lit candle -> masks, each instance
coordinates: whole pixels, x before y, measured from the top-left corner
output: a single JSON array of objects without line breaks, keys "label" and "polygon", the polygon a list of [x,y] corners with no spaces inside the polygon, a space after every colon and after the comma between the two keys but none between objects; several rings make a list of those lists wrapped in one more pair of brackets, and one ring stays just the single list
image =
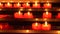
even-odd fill
[{"label": "lit candle", "polygon": [[41,24],[36,22],[37,23],[33,23],[32,25],[32,29],[35,30],[41,30]]},{"label": "lit candle", "polygon": [[60,18],[60,13],[58,13],[58,16],[57,14],[56,18]]},{"label": "lit candle", "polygon": [[3,8],[3,4],[0,3],[0,8]]},{"label": "lit candle", "polygon": [[12,4],[9,3],[9,1],[6,5],[5,3],[5,7],[7,7],[12,8]]},{"label": "lit candle", "polygon": [[19,4],[14,4],[14,8],[20,8],[21,6],[21,4],[17,3]]},{"label": "lit candle", "polygon": [[14,13],[14,17],[17,18],[23,18],[23,14],[19,11],[19,12]]},{"label": "lit candle", "polygon": [[44,24],[42,24],[42,30],[51,30],[51,24],[48,24],[46,20]]},{"label": "lit candle", "polygon": [[24,9],[25,8],[30,8],[30,4],[27,3],[22,5]]},{"label": "lit candle", "polygon": [[40,3],[39,5],[36,1],[35,4],[34,3],[32,7],[35,8],[41,8],[40,5]]},{"label": "lit candle", "polygon": [[32,13],[29,12],[24,14],[24,18],[33,18],[33,17]]},{"label": "lit candle", "polygon": [[43,14],[43,18],[51,18],[52,16],[52,14],[48,12],[44,13]]},{"label": "lit candle", "polygon": [[53,6],[49,3],[45,3],[47,4],[43,4],[43,7],[46,8],[51,8]]}]

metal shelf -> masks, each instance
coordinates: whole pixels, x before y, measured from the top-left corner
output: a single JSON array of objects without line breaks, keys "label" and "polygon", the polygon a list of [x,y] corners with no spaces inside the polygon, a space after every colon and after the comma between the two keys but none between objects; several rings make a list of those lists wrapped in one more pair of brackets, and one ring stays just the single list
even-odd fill
[{"label": "metal shelf", "polygon": [[60,19],[48,19],[38,18],[40,19],[32,18],[25,18],[15,19],[11,18],[13,19],[0,19],[0,21],[38,21],[38,22],[42,21],[43,23],[43,21],[54,22],[59,22],[60,20]]}]

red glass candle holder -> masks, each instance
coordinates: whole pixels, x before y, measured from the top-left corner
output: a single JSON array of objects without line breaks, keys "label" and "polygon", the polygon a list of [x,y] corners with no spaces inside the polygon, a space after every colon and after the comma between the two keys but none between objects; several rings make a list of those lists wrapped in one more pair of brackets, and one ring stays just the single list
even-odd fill
[{"label": "red glass candle holder", "polygon": [[31,8],[29,3],[25,3],[27,4],[22,4],[23,8]]},{"label": "red glass candle holder", "polygon": [[60,19],[60,13],[58,13],[59,14],[55,17],[59,19]]},{"label": "red glass candle holder", "polygon": [[35,30],[41,30],[41,24],[36,22],[37,23],[33,23],[32,25],[32,29]]},{"label": "red glass candle holder", "polygon": [[32,8],[41,8],[40,4],[33,4]]},{"label": "red glass candle holder", "polygon": [[42,24],[42,30],[51,30],[51,24],[48,24],[46,21],[45,24]]},{"label": "red glass candle holder", "polygon": [[12,4],[10,4],[9,1],[6,5],[5,3],[5,8],[12,8]]},{"label": "red glass candle holder", "polygon": [[14,4],[14,8],[20,8],[21,6],[21,4],[17,3],[19,4]]},{"label": "red glass candle holder", "polygon": [[24,18],[33,18],[33,17],[32,13],[29,12],[24,14]]},{"label": "red glass candle holder", "polygon": [[43,18],[52,18],[52,14],[48,12],[44,13],[43,14]]},{"label": "red glass candle holder", "polygon": [[52,4],[48,3],[44,4],[43,3],[43,8],[52,8]]},{"label": "red glass candle holder", "polygon": [[23,12],[22,14],[19,10],[19,12],[14,13],[14,17],[17,18],[23,18]]}]

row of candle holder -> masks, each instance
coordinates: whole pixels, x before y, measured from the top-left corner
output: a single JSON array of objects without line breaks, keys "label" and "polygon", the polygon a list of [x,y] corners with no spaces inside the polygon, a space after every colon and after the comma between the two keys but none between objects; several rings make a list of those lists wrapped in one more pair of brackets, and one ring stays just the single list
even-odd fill
[{"label": "row of candle holder", "polygon": [[44,24],[41,24],[37,22],[32,24],[32,29],[35,30],[51,30],[51,24],[48,24],[46,20]]},{"label": "row of candle holder", "polygon": [[[29,12],[25,13],[24,12],[24,16],[23,13],[19,11],[19,12],[14,13],[14,17],[17,18],[34,18],[33,14]],[[45,14],[44,12],[42,17],[45,18],[52,18],[52,14],[49,12],[45,12]],[[58,13],[58,16],[57,14],[56,18],[60,18],[60,13]]]},{"label": "row of candle holder", "polygon": [[[32,30],[51,30],[51,24],[48,24],[46,20],[44,24],[37,23],[39,22],[32,23]],[[13,29],[14,27],[9,25],[8,23],[0,23],[0,30],[4,30]]]},{"label": "row of candle holder", "polygon": [[[12,4],[8,2],[9,3],[2,5],[4,4],[0,3],[0,8],[5,8],[3,7],[11,8],[15,7],[13,8],[22,8],[20,7],[26,8],[41,8],[41,5],[36,2],[36,3],[31,6],[33,7],[31,7],[29,3],[23,4],[22,3],[22,7],[20,3],[16,4],[13,4],[13,7]],[[45,3],[44,5],[43,3],[43,8],[51,8],[52,6],[53,5],[49,3]],[[4,7],[4,5],[5,5],[5,6]]]},{"label": "row of candle holder", "polygon": [[7,23],[0,23],[0,30],[7,30],[12,29],[14,28]]}]

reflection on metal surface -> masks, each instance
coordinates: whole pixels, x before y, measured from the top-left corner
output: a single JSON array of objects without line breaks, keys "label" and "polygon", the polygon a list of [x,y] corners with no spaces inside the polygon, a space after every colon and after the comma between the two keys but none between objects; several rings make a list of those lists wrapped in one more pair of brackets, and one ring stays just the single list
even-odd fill
[{"label": "reflection on metal surface", "polygon": [[28,8],[28,11],[32,11],[31,7],[29,10]]}]

